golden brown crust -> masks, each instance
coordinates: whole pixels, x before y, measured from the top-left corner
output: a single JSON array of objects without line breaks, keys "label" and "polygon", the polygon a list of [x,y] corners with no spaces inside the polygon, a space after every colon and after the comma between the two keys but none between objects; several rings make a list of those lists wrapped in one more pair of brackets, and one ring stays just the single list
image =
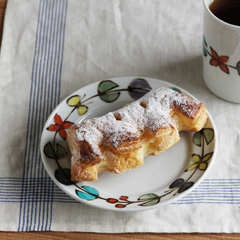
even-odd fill
[{"label": "golden brown crust", "polygon": [[203,104],[193,100],[176,92],[166,88],[157,88],[138,100],[119,110],[99,118],[87,120],[79,124],[73,125],[68,132],[68,142],[72,156],[71,165],[71,175],[73,181],[94,181],[98,179],[98,173],[104,170],[115,173],[120,173],[130,170],[143,164],[144,157],[150,155],[156,155],[166,150],[171,147],[179,141],[179,131],[185,130],[190,131],[199,131],[205,124],[207,120],[207,116],[206,109]]}]

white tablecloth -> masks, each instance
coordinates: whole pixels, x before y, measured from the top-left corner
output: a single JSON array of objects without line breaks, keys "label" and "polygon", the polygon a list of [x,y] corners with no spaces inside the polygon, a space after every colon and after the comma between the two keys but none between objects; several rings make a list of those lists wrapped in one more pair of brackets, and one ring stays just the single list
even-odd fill
[{"label": "white tablecloth", "polygon": [[[201,1],[193,0],[180,1],[176,0],[54,0],[8,0],[4,24],[4,32],[1,50],[0,65],[0,148],[1,156],[0,179],[0,231],[35,231],[39,230],[101,232],[119,233],[124,232],[240,232],[240,194],[240,161],[239,157],[240,127],[240,105],[227,102],[213,95],[206,87],[202,78],[202,23],[203,7]],[[178,85],[191,93],[204,103],[214,119],[219,134],[219,149],[215,163],[207,177],[192,193],[190,202],[181,200],[173,204],[148,211],[129,213],[110,212],[89,207],[72,199],[59,189],[48,176],[42,164],[39,148],[41,133],[45,122],[51,112],[60,101],[76,90],[90,83],[105,79],[124,76],[142,76],[156,78]]]}]

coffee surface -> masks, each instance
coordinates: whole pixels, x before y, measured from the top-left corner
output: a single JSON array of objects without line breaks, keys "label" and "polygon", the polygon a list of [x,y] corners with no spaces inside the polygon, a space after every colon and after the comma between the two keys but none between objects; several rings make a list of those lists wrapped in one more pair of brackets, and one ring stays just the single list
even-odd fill
[{"label": "coffee surface", "polygon": [[235,25],[240,26],[240,0],[214,0],[209,6],[209,8],[214,15],[223,21],[227,23]]}]

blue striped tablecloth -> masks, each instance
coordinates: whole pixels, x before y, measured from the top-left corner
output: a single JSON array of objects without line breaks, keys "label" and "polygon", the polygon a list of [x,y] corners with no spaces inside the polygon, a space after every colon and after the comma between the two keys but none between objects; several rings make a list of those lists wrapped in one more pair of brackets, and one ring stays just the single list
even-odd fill
[{"label": "blue striped tablecloth", "polygon": [[[58,231],[119,232],[240,232],[240,195],[239,122],[240,116],[239,105],[226,102],[211,94],[205,86],[202,79],[201,45],[202,37],[202,2],[195,0],[178,1],[156,0],[116,0],[112,1],[108,0],[46,0],[28,1],[8,0],[5,18],[0,63],[0,108],[1,114],[0,123],[0,150],[1,154],[0,181],[0,231],[40,231],[51,230]],[[212,115],[219,132],[219,150],[216,162],[207,177],[193,192],[175,203],[155,210],[133,213],[118,213],[94,209],[77,202],[69,197],[57,187],[49,177],[42,164],[39,147],[41,134],[45,122],[52,111],[62,99],[81,87],[93,82],[118,76],[145,76],[157,78],[171,82],[185,89],[203,101]]]}]

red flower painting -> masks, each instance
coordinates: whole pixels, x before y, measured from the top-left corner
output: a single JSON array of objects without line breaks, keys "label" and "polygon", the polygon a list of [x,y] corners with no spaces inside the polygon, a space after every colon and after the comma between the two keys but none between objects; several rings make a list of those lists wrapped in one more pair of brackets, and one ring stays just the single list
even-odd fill
[{"label": "red flower painting", "polygon": [[237,62],[235,66],[226,62],[230,61],[229,60],[229,56],[223,55],[219,55],[210,45],[210,49],[208,49],[208,45],[205,36],[203,36],[203,56],[205,57],[210,56],[211,58],[209,62],[210,65],[212,66],[219,67],[224,73],[229,74],[230,74],[229,68],[237,70],[239,77],[240,75],[240,61]]},{"label": "red flower painting", "polygon": [[228,74],[229,74],[229,69],[227,65],[226,64],[227,60],[228,62],[229,57],[227,56],[219,56],[215,50],[211,47],[210,47],[212,55],[212,57],[210,61],[210,64],[214,66],[219,66],[221,70]]},{"label": "red flower painting", "polygon": [[68,121],[62,121],[62,118],[57,114],[55,114],[54,118],[55,124],[51,124],[47,129],[47,130],[55,132],[59,132],[59,134],[65,141],[67,137],[67,132],[64,130],[67,129],[74,123],[72,123]]}]

